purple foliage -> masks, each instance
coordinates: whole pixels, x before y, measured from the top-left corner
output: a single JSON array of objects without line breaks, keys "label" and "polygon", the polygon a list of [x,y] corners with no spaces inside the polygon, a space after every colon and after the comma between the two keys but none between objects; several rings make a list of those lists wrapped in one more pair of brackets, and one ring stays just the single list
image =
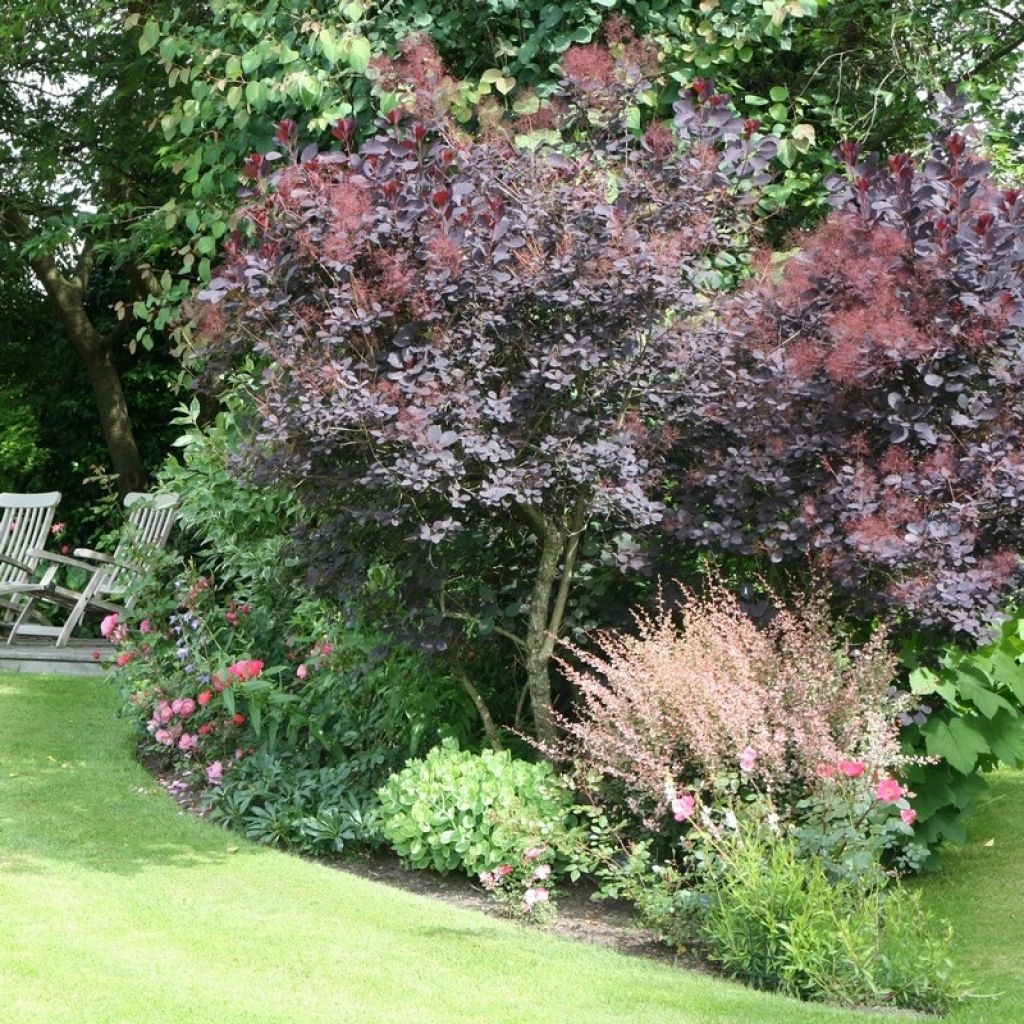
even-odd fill
[{"label": "purple foliage", "polygon": [[714,392],[702,409],[704,442],[680,455],[680,483],[671,524],[681,538],[730,550],[764,553],[777,562],[811,552],[867,604],[902,607],[919,623],[981,638],[1021,582],[1019,557],[1024,535],[1024,399],[1020,390],[1024,361],[1024,190],[998,188],[985,162],[971,154],[962,135],[944,135],[921,165],[905,155],[859,162],[856,146],[840,148],[849,176],[833,182],[836,212],[805,238],[780,273],[770,269],[743,291],[731,319],[732,338],[706,370]]}]

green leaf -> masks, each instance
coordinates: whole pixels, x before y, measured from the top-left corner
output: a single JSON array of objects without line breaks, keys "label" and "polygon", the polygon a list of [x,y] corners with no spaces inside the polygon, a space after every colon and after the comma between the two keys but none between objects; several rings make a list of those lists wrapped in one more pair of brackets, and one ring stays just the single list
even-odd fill
[{"label": "green leaf", "polygon": [[263,60],[262,46],[252,48],[241,57],[241,66],[244,73],[249,74],[255,70],[262,64]]},{"label": "green leaf", "polygon": [[342,56],[343,52],[341,44],[330,28],[323,28],[316,39],[323,55],[331,65],[338,63]]},{"label": "green leaf", "polygon": [[961,698],[972,702],[977,709],[987,718],[991,718],[1000,710],[1004,709],[1013,712],[1013,706],[1004,698],[990,689],[975,677],[967,675],[961,675],[958,688]]},{"label": "green leaf", "polygon": [[349,45],[347,59],[350,68],[360,74],[366,71],[372,56],[372,51],[370,43],[366,38],[360,36],[352,38]]},{"label": "green leaf", "polygon": [[154,20],[149,20],[144,27],[140,38],[138,46],[140,54],[144,54],[158,44],[160,37],[160,26],[158,21]]},{"label": "green leaf", "polygon": [[964,718],[954,718],[948,722],[934,717],[921,729],[926,741],[926,750],[929,755],[943,758],[953,767],[964,774],[968,774],[973,770],[981,755],[991,753],[987,742],[977,729]]},{"label": "green leaf", "polygon": [[778,158],[787,168],[793,166],[797,157],[798,151],[796,144],[792,139],[784,139],[779,142],[778,147]]},{"label": "green leaf", "polygon": [[777,103],[781,103],[789,98],[789,93],[787,88],[783,86],[772,86],[769,91],[769,95],[771,100]]},{"label": "green leaf", "polygon": [[515,113],[522,115],[531,115],[538,112],[540,105],[540,98],[536,93],[532,93],[515,101],[512,108]]},{"label": "green leaf", "polygon": [[1009,712],[1000,713],[989,721],[979,724],[993,754],[1005,765],[1018,768],[1024,760],[1024,722],[1012,708]]},{"label": "green leaf", "polygon": [[260,81],[251,81],[246,85],[245,92],[246,102],[255,109],[261,111],[266,106],[266,90]]}]

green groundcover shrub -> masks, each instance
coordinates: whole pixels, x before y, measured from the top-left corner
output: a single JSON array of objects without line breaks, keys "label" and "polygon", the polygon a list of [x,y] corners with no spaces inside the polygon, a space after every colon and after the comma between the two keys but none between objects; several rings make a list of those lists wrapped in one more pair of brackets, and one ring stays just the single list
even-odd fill
[{"label": "green groundcover shrub", "polygon": [[430,868],[443,873],[459,870],[472,876],[517,862],[525,850],[543,843],[565,820],[572,802],[572,792],[549,764],[513,759],[508,752],[483,751],[480,755],[460,749],[456,741],[448,739],[421,759],[411,760],[379,790],[381,831],[398,854],[414,868]]}]

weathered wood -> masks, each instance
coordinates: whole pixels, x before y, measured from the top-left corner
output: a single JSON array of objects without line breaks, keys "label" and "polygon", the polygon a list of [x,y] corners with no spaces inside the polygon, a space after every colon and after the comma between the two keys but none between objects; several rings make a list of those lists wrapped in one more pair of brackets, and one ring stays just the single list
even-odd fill
[{"label": "weathered wood", "polygon": [[[27,642],[10,645],[0,644],[0,672],[64,675],[98,676],[103,674],[115,657],[115,652],[108,642],[100,640],[95,642],[87,641],[77,641],[72,645],[58,649],[46,642],[38,643]],[[99,652],[100,658],[94,658],[94,652]]]}]

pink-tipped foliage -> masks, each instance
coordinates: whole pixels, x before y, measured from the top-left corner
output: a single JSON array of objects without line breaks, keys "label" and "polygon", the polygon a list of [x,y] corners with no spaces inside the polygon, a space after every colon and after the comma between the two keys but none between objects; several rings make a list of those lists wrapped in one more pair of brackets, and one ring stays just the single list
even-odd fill
[{"label": "pink-tipped foliage", "polygon": [[635,631],[598,633],[593,648],[566,647],[571,657],[562,660],[562,669],[578,695],[577,715],[562,722],[567,735],[565,754],[612,781],[634,811],[655,823],[669,809],[676,787],[701,786],[717,774],[742,770],[745,777],[772,791],[781,803],[816,786],[821,764],[835,764],[856,756],[872,770],[882,770],[900,762],[896,718],[904,702],[890,690],[894,664],[881,632],[856,651],[840,637],[823,603],[810,602],[795,610],[779,612],[766,628],[759,628],[722,584],[713,581],[704,597],[691,596],[676,614],[662,602],[654,615],[634,611]]}]

